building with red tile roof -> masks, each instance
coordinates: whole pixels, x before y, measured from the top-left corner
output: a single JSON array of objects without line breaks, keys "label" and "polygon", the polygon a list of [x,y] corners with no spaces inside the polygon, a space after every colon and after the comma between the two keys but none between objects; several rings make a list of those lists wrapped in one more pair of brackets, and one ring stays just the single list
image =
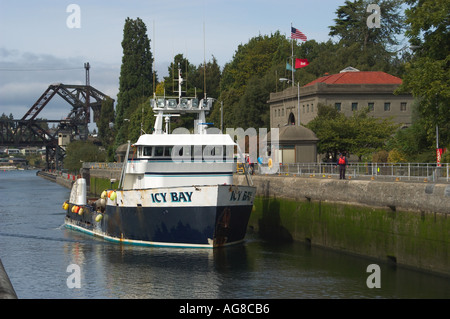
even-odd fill
[{"label": "building with red tile roof", "polygon": [[282,92],[271,93],[269,101],[270,109],[270,127],[281,127],[285,125],[298,124],[299,118],[301,124],[305,125],[317,115],[317,106],[321,104],[333,106],[347,116],[352,116],[354,112],[368,107],[371,115],[381,118],[389,118],[403,126],[409,126],[411,122],[411,108],[413,100],[412,94],[394,94],[396,90],[403,81],[399,78],[381,71],[360,71],[352,67],[348,67],[337,74],[323,76],[301,87],[295,86],[290,86]]},{"label": "building with red tile roof", "polygon": [[305,87],[313,85],[317,83],[325,83],[329,85],[342,84],[387,84],[400,85],[403,81],[399,78],[391,75],[384,72],[378,71],[341,71],[340,73],[321,77],[305,85]]},{"label": "building with red tile roof", "polygon": [[[297,85],[291,86],[280,92],[271,93],[269,101],[270,113],[270,128],[280,127],[279,141],[281,161],[284,163],[312,161],[308,154],[317,154],[316,147],[317,142],[305,137],[305,130],[293,129],[300,122],[303,126],[316,117],[319,104],[332,106],[347,116],[351,116],[357,111],[368,108],[371,115],[382,119],[389,118],[405,127],[411,125],[411,109],[413,102],[412,94],[398,94],[394,93],[401,83],[402,79],[380,71],[360,71],[352,67],[348,67],[337,74],[323,76],[301,87]],[[286,133],[290,138],[285,138]]]}]

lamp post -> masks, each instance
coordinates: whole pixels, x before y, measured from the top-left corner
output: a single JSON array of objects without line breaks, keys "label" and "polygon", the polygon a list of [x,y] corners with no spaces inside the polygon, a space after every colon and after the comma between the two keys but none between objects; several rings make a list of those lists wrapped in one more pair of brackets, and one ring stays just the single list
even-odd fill
[{"label": "lamp post", "polygon": [[[301,125],[300,120],[300,89],[299,82],[297,82],[297,102],[298,118],[297,125],[299,126]],[[284,82],[292,83],[294,86],[294,82],[286,78],[279,78],[279,81]]]}]

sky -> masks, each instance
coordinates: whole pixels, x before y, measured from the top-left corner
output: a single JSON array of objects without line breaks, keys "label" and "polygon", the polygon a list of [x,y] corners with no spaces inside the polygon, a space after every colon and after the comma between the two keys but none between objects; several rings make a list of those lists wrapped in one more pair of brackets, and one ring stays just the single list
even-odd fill
[{"label": "sky", "polygon": [[[181,53],[194,65],[198,65],[215,57],[221,67],[232,60],[239,45],[258,35],[269,35],[277,31],[289,37],[291,24],[310,38],[320,42],[329,40],[329,26],[334,24],[336,8],[344,4],[345,0],[166,0],[111,0],[107,1],[83,0],[0,0],[0,114],[13,114],[14,119],[21,119],[51,83],[85,84],[84,62],[90,62],[90,85],[117,100],[122,52],[123,27],[127,17],[134,19],[138,17],[145,23],[159,79],[167,75],[167,68],[174,56]],[[38,116],[51,120],[60,120],[70,112],[71,106],[56,95]],[[71,5],[77,5],[74,10]]]}]

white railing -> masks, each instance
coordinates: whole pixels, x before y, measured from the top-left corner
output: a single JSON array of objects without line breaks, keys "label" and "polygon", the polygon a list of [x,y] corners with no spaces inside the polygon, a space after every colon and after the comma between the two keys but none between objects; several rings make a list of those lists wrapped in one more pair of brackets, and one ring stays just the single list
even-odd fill
[{"label": "white railing", "polygon": [[[449,182],[450,163],[442,163],[439,168],[435,163],[349,163],[346,170],[346,178],[352,179],[381,179],[401,181],[442,181]],[[339,167],[334,163],[291,163],[289,164],[280,164],[279,174],[293,176],[327,177],[328,178],[339,177]],[[255,174],[258,174],[258,168],[255,164]]]}]

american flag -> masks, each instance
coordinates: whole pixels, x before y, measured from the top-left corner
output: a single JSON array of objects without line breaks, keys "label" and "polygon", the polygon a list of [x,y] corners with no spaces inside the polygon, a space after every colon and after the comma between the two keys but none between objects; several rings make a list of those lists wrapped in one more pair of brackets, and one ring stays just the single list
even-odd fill
[{"label": "american flag", "polygon": [[293,27],[291,27],[291,38],[294,39],[299,39],[305,41],[307,41],[307,37],[302,32],[297,29]]}]

